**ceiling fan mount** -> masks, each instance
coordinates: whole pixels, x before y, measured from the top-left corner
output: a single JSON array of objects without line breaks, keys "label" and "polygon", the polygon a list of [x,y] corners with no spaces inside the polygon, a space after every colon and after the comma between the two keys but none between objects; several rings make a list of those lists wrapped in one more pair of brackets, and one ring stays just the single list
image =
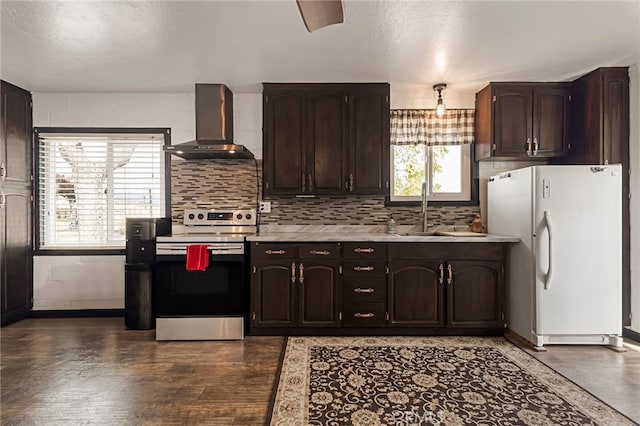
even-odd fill
[{"label": "ceiling fan mount", "polygon": [[296,0],[298,7],[306,28],[310,32],[335,24],[344,22],[344,16],[342,2],[341,0]]}]

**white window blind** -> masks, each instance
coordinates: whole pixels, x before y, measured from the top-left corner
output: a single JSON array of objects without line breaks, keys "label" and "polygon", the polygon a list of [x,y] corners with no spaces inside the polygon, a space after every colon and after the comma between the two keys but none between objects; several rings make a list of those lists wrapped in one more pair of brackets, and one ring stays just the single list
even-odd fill
[{"label": "white window blind", "polygon": [[38,137],[39,151],[37,170],[38,194],[39,245],[41,249],[108,248],[125,247],[125,218],[130,217],[165,217],[165,155],[163,151],[164,134],[77,134],[39,133]]}]

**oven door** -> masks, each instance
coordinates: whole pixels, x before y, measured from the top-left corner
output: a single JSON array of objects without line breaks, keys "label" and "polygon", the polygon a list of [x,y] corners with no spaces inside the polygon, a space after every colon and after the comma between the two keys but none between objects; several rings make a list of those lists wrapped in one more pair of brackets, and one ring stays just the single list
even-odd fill
[{"label": "oven door", "polygon": [[246,316],[248,312],[248,292],[245,281],[244,254],[225,254],[221,255],[210,255],[209,267],[204,271],[186,271],[186,255],[159,255],[156,257],[155,302],[157,317],[198,316]]}]

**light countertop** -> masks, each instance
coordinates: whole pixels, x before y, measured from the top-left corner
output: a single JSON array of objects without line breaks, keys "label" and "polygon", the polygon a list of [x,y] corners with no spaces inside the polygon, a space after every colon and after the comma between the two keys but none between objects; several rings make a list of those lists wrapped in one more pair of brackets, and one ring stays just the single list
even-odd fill
[{"label": "light countertop", "polygon": [[[376,228],[368,229],[361,227],[335,227],[327,226],[314,228],[309,226],[287,227],[269,228],[258,233],[247,237],[247,241],[258,242],[384,242],[399,243],[410,242],[433,243],[499,243],[520,242],[519,238],[515,237],[492,234],[484,234],[480,236],[456,236],[422,235],[411,234],[411,231],[405,231],[399,230],[399,234],[389,234]],[[410,235],[402,235],[407,233]]]}]

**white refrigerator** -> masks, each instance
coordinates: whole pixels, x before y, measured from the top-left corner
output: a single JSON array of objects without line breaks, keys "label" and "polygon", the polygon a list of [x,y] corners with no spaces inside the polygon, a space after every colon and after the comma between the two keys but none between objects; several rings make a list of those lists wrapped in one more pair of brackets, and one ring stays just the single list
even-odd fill
[{"label": "white refrigerator", "polygon": [[522,240],[511,245],[508,256],[507,289],[507,327],[539,347],[549,344],[599,344],[622,346],[622,216],[621,165],[592,166],[588,165],[550,165],[529,167],[499,174],[491,177],[488,182],[487,228],[489,233],[516,236]]}]

